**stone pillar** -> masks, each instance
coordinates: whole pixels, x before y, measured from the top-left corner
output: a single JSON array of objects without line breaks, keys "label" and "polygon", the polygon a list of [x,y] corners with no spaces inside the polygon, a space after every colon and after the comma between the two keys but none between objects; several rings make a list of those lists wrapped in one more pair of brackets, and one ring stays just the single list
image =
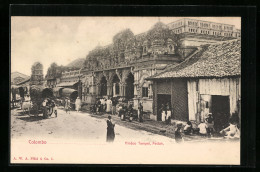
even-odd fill
[{"label": "stone pillar", "polygon": [[137,90],[138,84],[136,82],[134,85],[134,98],[137,98],[138,94]]},{"label": "stone pillar", "polygon": [[82,83],[80,79],[78,82],[78,96],[82,101]]},{"label": "stone pillar", "polygon": [[126,92],[126,83],[125,82],[121,82],[120,85],[120,96],[123,98],[125,98]]},{"label": "stone pillar", "polygon": [[98,84],[96,84],[96,91],[98,92],[96,92],[98,97],[99,96],[101,95],[101,86],[98,82]]},{"label": "stone pillar", "polygon": [[107,83],[107,96],[114,96],[112,95],[113,91],[112,92],[113,89],[113,83]]}]

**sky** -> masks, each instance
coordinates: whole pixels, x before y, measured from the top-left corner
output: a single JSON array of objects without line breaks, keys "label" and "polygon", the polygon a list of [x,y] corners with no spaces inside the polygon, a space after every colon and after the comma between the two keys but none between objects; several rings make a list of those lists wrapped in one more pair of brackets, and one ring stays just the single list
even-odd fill
[{"label": "sky", "polygon": [[[160,21],[166,24],[170,23],[183,18],[193,18],[193,17],[11,17],[11,72],[17,71],[27,75],[31,75],[31,67],[35,62],[39,62],[43,64],[44,76],[51,63],[55,62],[59,65],[65,65],[78,58],[86,58],[87,54],[97,46],[104,46],[112,43],[113,36],[123,30],[129,28],[135,35],[141,33],[148,31],[156,22]],[[241,29],[241,19],[238,17],[194,17],[196,19],[234,25],[237,29]]]}]

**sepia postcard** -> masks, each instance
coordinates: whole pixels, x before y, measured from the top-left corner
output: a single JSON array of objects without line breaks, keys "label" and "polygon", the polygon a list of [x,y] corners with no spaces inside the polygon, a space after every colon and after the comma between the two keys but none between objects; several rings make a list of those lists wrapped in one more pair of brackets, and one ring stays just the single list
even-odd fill
[{"label": "sepia postcard", "polygon": [[186,164],[197,165],[240,165],[241,117],[241,17],[233,17],[108,17],[103,16],[95,17],[63,17],[11,16],[11,46],[10,133],[10,164],[157,164],[180,165]]}]

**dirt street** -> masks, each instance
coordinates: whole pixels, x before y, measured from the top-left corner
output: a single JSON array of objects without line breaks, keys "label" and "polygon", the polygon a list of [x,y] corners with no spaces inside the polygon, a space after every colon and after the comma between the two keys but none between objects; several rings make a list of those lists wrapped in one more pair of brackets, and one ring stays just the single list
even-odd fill
[{"label": "dirt street", "polygon": [[[56,119],[53,114],[50,119],[43,119],[41,115],[36,117],[21,113],[21,110],[16,109],[11,111],[11,163],[62,163],[79,164],[94,163],[117,164],[125,163],[134,164],[215,164],[239,164],[240,160],[240,142],[210,142],[204,141],[199,143],[185,142],[182,144],[177,144],[173,138],[148,132],[143,130],[127,128],[116,123],[115,130],[115,140],[112,144],[106,142],[106,119],[93,117],[87,113],[77,112],[73,111],[68,114],[62,109],[58,109],[58,116]],[[35,142],[41,142],[41,144],[35,144]]]}]

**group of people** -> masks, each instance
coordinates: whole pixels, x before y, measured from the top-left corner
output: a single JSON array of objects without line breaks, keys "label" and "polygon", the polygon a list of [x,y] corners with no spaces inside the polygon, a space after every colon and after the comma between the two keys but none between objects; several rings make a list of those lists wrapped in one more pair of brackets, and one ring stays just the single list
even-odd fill
[{"label": "group of people", "polygon": [[[214,127],[214,119],[211,113],[209,113],[205,120],[201,122],[198,126],[198,134],[201,136],[205,137],[209,136],[208,137],[212,136],[213,133],[218,133],[226,138],[239,138],[240,136],[240,130],[238,129],[238,125],[237,121],[230,119],[229,122],[229,126],[228,126],[221,130],[217,132],[215,128]],[[176,142],[180,142],[183,140],[182,137],[182,123],[177,123],[177,124],[175,132],[175,138]],[[185,135],[189,135],[193,133],[194,131],[191,121],[187,121],[186,126],[185,124],[183,128],[183,132]],[[231,115],[234,116],[236,115]]]},{"label": "group of people", "polygon": [[94,105],[93,109],[94,113],[98,113],[105,112],[115,114],[116,110],[116,106],[118,102],[117,101],[115,98],[111,98],[105,99],[107,98],[100,98],[102,99],[98,99]]},{"label": "group of people", "polygon": [[166,122],[166,124],[170,124],[171,122],[172,115],[172,111],[171,107],[169,103],[165,103],[167,104],[162,104],[160,109],[161,119],[161,120]]},{"label": "group of people", "polygon": [[[119,112],[118,115],[122,119],[124,120],[126,117],[126,113],[129,117],[129,119],[131,122],[133,118],[133,114],[134,108],[133,110],[133,106],[131,103],[127,106],[121,106],[121,108],[119,108]],[[107,121],[107,142],[113,142],[115,138],[115,133],[114,129],[115,127],[115,123],[113,123],[111,115],[109,115]],[[138,116],[139,122],[143,122],[143,104],[141,101],[138,106]]]},{"label": "group of people", "polygon": [[[63,103],[64,105],[64,106],[66,113],[69,113],[70,115],[71,105],[71,100],[67,97],[66,97]],[[77,99],[75,101],[75,109],[78,113],[81,109],[81,107],[82,103],[80,98],[78,96]]]},{"label": "group of people", "polygon": [[57,110],[57,106],[55,102],[53,102],[55,101],[49,98],[46,98],[43,102],[42,104],[43,108],[43,117],[45,118],[49,118],[50,116],[48,112],[52,110],[50,109],[53,109],[53,112],[55,115],[56,118],[58,114]]}]

